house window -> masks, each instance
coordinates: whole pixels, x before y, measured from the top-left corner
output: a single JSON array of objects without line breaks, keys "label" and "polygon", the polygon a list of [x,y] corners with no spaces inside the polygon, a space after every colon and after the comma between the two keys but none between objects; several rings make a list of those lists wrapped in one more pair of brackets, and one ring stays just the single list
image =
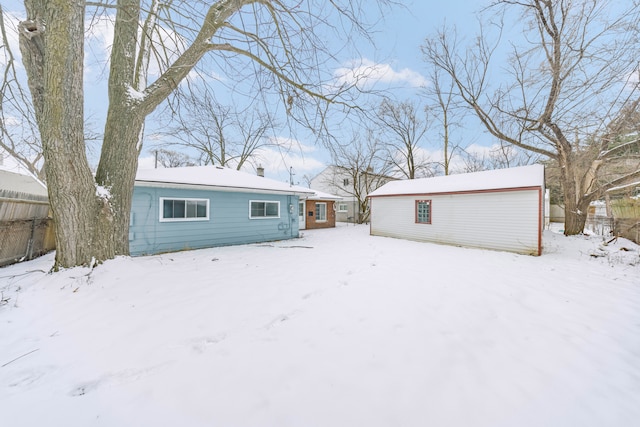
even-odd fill
[{"label": "house window", "polygon": [[316,203],[315,206],[315,212],[316,210],[315,218],[316,222],[323,222],[327,220],[327,204],[325,203]]},{"label": "house window", "polygon": [[276,201],[255,201],[251,200],[250,203],[250,219],[271,218],[280,218],[280,202]]},{"label": "house window", "polygon": [[348,207],[347,203],[339,203],[338,205],[337,212],[346,212],[348,211]]},{"label": "house window", "polygon": [[416,223],[431,224],[431,200],[416,200]]},{"label": "house window", "polygon": [[349,184],[349,180],[350,179],[346,178],[344,179],[343,180],[343,186],[348,186]]},{"label": "house window", "polygon": [[175,198],[160,198],[160,222],[183,221],[196,221],[209,220],[209,199]]}]

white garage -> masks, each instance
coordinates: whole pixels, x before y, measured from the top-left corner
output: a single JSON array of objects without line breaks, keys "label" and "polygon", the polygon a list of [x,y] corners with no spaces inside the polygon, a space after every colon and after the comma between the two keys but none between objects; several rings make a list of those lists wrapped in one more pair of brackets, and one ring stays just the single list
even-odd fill
[{"label": "white garage", "polygon": [[469,247],[499,250],[531,255],[540,255],[542,250],[542,235],[544,216],[544,168],[541,164],[520,167],[430,178],[390,182],[369,194],[371,211],[370,234],[375,235]]}]

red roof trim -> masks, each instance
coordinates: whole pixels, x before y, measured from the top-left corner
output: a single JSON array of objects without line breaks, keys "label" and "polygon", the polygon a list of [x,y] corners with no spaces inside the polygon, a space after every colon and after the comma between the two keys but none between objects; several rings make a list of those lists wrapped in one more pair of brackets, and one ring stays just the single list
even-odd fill
[{"label": "red roof trim", "polygon": [[394,197],[418,197],[429,196],[452,195],[478,194],[485,193],[507,192],[524,191],[542,191],[542,186],[531,186],[527,187],[504,188],[494,189],[470,190],[443,192],[419,193],[395,194],[368,196],[367,197],[371,198]]}]

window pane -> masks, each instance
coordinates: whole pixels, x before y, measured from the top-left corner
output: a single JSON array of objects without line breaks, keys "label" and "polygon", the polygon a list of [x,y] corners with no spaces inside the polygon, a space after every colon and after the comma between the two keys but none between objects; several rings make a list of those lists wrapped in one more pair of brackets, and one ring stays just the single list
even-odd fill
[{"label": "window pane", "polygon": [[322,221],[326,220],[326,203],[316,203],[316,221]]},{"label": "window pane", "polygon": [[278,207],[279,207],[278,203],[266,203],[266,216],[275,216],[275,217],[279,216]]},{"label": "window pane", "polygon": [[251,216],[254,217],[260,217],[264,216],[265,204],[264,202],[251,202]]},{"label": "window pane", "polygon": [[163,218],[173,218],[173,200],[164,200],[163,203]]},{"label": "window pane", "polygon": [[204,201],[198,201],[197,204],[197,211],[196,216],[199,218],[206,218],[207,216],[207,202],[203,200]]},{"label": "window pane", "polygon": [[185,201],[183,200],[173,200],[173,218],[185,218]]},{"label": "window pane", "polygon": [[194,201],[187,201],[186,204],[186,217],[189,218],[195,218],[196,216],[196,202]]},{"label": "window pane", "polygon": [[418,201],[417,206],[417,222],[422,223],[430,223],[430,201]]}]

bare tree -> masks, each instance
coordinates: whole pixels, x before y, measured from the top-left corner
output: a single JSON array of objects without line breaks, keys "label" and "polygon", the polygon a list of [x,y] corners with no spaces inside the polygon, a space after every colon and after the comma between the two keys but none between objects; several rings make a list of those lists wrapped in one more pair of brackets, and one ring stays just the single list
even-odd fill
[{"label": "bare tree", "polygon": [[171,150],[163,149],[158,149],[153,151],[155,156],[156,167],[159,165],[165,168],[181,167],[190,166],[195,166],[197,163],[192,160],[189,156],[183,153]]},{"label": "bare tree", "polygon": [[481,150],[472,150],[472,146],[465,148],[462,152],[460,157],[464,166],[459,170],[454,171],[453,173],[470,172],[499,169],[526,165],[534,163],[539,159],[539,155],[519,149],[518,147],[499,141],[501,142],[485,149],[483,146]]},{"label": "bare tree", "polygon": [[378,109],[376,120],[380,132],[377,136],[378,139],[384,139],[384,143],[389,151],[388,157],[398,171],[408,179],[412,179],[434,175],[434,163],[426,156],[426,152],[420,148],[425,143],[428,126],[426,109],[417,107],[414,102],[408,101],[396,103],[386,97],[381,103]]},{"label": "bare tree", "polygon": [[355,134],[347,145],[333,146],[332,159],[334,165],[329,184],[339,192],[352,197],[357,205],[358,212],[353,212],[356,216],[355,220],[359,223],[369,222],[370,212],[368,194],[391,180],[396,179],[390,176],[395,164],[389,159],[387,146],[371,136],[373,132],[369,131],[367,137],[363,139],[360,135]]},{"label": "bare tree", "polygon": [[235,107],[225,106],[217,102],[207,88],[199,88],[189,93],[184,101],[180,114],[175,116],[175,123],[165,135],[178,141],[168,144],[196,151],[199,155],[199,163],[232,167],[240,171],[247,161],[255,165],[259,160],[260,150],[278,145],[266,135],[275,127],[275,121],[271,114],[249,107],[244,111],[236,111]]},{"label": "bare tree", "polygon": [[0,62],[4,67],[2,79],[0,83],[0,148],[10,155],[35,176],[44,181],[45,177],[39,134],[35,125],[34,113],[27,88],[20,82],[16,68],[16,60],[8,36],[5,20],[5,12],[0,4]]},{"label": "bare tree", "polygon": [[[489,35],[481,31],[474,44],[466,49],[460,46],[455,30],[444,28],[423,44],[423,51],[429,63],[447,73],[455,83],[458,95],[474,112],[489,133],[507,143],[558,161],[565,208],[565,235],[577,234],[583,230],[588,206],[594,199],[601,197],[606,190],[639,179],[640,169],[636,168],[613,180],[604,179],[601,173],[611,161],[616,161],[628,146],[637,146],[640,142],[637,136],[624,144],[616,142],[623,134],[614,125],[631,111],[637,111],[638,79],[631,76],[638,70],[638,25],[640,10],[637,3],[613,17],[607,15],[612,9],[608,2],[599,0],[531,0],[517,1],[499,0],[487,11],[497,11],[497,18],[508,16],[512,21],[518,12],[523,26],[521,43],[511,40],[509,57],[501,62],[498,70],[492,67],[500,41],[492,42]],[[491,87],[492,73],[500,74],[501,85]],[[502,29],[501,21],[493,21],[492,27]]]},{"label": "bare tree", "polygon": [[[350,105],[348,87],[335,87],[331,94],[319,70],[332,56],[318,36],[319,30],[368,32],[361,19],[372,3],[358,0],[333,1],[327,4],[314,2],[290,4],[277,0],[227,0],[162,2],[158,0],[121,0],[89,3],[91,8],[113,11],[113,43],[110,51],[108,81],[109,104],[99,161],[95,177],[90,169],[85,151],[83,119],[84,92],[83,88],[84,36],[87,5],[84,0],[24,0],[26,19],[20,23],[20,46],[42,142],[51,205],[56,226],[56,267],[90,264],[129,253],[128,230],[133,187],[142,141],[145,118],[161,104],[187,76],[205,55],[210,54],[220,72],[227,72],[236,81],[250,77],[255,84],[255,94],[271,89],[278,94],[292,120],[305,121],[314,115],[311,109],[322,114],[328,104]],[[147,79],[151,59],[158,68],[158,77],[149,83]],[[162,30],[171,37],[172,44],[159,44],[157,34]],[[109,196],[105,191],[96,191],[96,187],[107,188]]]},{"label": "bare tree", "polygon": [[439,138],[442,144],[443,154],[442,168],[445,175],[449,175],[451,171],[451,162],[455,155],[463,150],[460,144],[452,142],[451,136],[453,128],[460,125],[463,109],[456,104],[455,87],[453,80],[447,78],[448,76],[440,69],[435,67],[431,69],[430,84],[425,88],[426,96],[431,102],[430,110],[434,121],[439,123]]}]

